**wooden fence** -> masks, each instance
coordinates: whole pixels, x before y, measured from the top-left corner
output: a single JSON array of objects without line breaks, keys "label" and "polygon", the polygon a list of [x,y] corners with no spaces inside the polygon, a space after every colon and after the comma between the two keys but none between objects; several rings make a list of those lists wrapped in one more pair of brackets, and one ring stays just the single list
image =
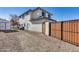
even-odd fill
[{"label": "wooden fence", "polygon": [[51,25],[50,29],[51,27],[51,36],[52,36],[59,39],[73,44],[78,45],[79,45],[79,20],[73,20],[69,21],[57,22],[51,23],[50,27]]}]

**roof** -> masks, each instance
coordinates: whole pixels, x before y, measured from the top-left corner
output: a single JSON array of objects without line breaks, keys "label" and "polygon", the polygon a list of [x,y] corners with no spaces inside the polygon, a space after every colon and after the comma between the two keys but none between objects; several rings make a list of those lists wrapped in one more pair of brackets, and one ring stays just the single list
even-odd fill
[{"label": "roof", "polygon": [[39,7],[37,7],[37,8],[32,11],[40,10],[39,9],[43,11],[49,13],[47,14],[54,15],[49,12]]},{"label": "roof", "polygon": [[6,20],[1,18],[0,18],[0,20]]},{"label": "roof", "polygon": [[0,22],[10,22],[8,20],[0,18]]},{"label": "roof", "polygon": [[48,17],[42,17],[44,18],[39,18],[39,20],[35,19],[30,20],[33,24],[37,24],[45,22],[56,22],[56,20],[47,18]]},{"label": "roof", "polygon": [[30,13],[28,12],[32,12],[32,10],[30,8],[29,10],[25,12],[18,17],[20,17],[24,15]]},{"label": "roof", "polygon": [[48,13],[48,14],[52,15],[54,15],[45,10],[39,7],[35,8],[37,9],[32,10],[30,9],[19,16],[20,17],[24,15],[30,13],[28,12],[33,12],[40,9],[41,10]]},{"label": "roof", "polygon": [[8,20],[0,18],[0,20],[7,21],[8,21]]},{"label": "roof", "polygon": [[[47,17],[39,17],[38,19],[41,20],[42,19],[46,19],[51,21],[55,21],[56,23],[56,20],[50,18],[50,19]],[[30,20],[33,21],[37,21],[37,19],[33,19]]]}]

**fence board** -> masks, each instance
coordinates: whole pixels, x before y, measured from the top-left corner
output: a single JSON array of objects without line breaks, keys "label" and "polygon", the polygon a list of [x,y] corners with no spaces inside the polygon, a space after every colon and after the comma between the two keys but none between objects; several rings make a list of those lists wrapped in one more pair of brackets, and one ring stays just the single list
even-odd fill
[{"label": "fence board", "polygon": [[[50,35],[60,39],[63,38],[64,41],[77,45],[79,45],[79,20],[74,21],[76,20],[72,21],[61,22],[51,23],[51,34],[53,35]],[[62,28],[61,26],[62,23]],[[62,31],[62,29],[63,29],[63,30]]]}]

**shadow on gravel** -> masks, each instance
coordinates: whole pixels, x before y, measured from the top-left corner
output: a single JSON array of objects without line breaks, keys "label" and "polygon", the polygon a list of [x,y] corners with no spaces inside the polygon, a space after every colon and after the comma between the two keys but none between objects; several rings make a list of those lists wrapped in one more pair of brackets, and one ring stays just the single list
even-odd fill
[{"label": "shadow on gravel", "polygon": [[15,32],[19,32],[20,31],[12,30],[0,30],[0,32],[9,33]]}]

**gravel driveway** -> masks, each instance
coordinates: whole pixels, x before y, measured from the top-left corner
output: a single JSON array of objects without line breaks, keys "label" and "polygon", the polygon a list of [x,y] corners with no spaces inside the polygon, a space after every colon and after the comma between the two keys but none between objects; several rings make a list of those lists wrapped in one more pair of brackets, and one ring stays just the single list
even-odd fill
[{"label": "gravel driveway", "polygon": [[63,51],[68,52],[74,51],[73,52],[79,51],[79,47],[76,46],[62,41],[51,37],[49,37],[40,33],[28,31],[21,31],[17,32],[12,32],[8,33],[0,32],[0,51],[7,52],[56,52],[60,51],[65,52]]}]

